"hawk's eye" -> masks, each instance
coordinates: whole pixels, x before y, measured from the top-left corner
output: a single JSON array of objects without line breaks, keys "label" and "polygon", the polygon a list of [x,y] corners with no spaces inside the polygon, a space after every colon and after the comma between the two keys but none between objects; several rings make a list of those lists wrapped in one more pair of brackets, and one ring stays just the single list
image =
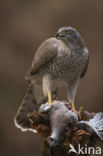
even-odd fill
[{"label": "hawk's eye", "polygon": [[70,34],[70,30],[65,30],[66,35],[67,34]]}]

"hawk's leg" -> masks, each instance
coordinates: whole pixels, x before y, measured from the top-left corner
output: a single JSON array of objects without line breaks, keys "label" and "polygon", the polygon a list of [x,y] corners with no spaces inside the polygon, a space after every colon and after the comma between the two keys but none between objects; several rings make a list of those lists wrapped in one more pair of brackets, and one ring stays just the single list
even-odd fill
[{"label": "hawk's leg", "polygon": [[[76,110],[75,106],[74,101],[71,101],[71,105],[72,111],[76,112]],[[79,111],[77,111],[79,118],[80,120],[81,118],[82,106],[81,108],[80,106]]]},{"label": "hawk's leg", "polygon": [[71,100],[71,106],[73,111],[76,111],[75,105],[73,100],[72,102]]},{"label": "hawk's leg", "polygon": [[52,94],[51,96],[52,88],[52,77],[50,75],[46,74],[45,76],[44,74],[43,81],[43,92],[45,96],[48,96],[48,102],[51,107],[52,103]]},{"label": "hawk's leg", "polygon": [[74,80],[73,80],[69,82],[68,85],[68,94],[67,92],[68,99],[71,104],[71,107],[73,111],[76,111],[75,104],[74,103],[76,91],[77,91],[78,81]]},{"label": "hawk's leg", "polygon": [[[71,104],[72,110],[75,111],[76,111],[75,104],[74,105],[75,96],[77,89],[79,81],[80,80],[71,80],[73,81],[69,81],[68,84],[68,99]],[[79,118],[81,119],[81,114],[82,108],[81,106],[78,112],[77,110]]]},{"label": "hawk's leg", "polygon": [[51,93],[48,93],[48,100],[50,107],[52,104],[52,98]]},{"label": "hawk's leg", "polygon": [[80,107],[78,113],[79,118],[81,119],[81,117],[82,107]]}]

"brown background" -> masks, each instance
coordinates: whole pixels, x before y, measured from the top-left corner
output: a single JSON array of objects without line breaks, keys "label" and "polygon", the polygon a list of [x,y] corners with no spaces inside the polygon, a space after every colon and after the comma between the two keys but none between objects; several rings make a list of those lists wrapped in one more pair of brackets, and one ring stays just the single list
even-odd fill
[{"label": "brown background", "polygon": [[17,110],[24,95],[27,85],[26,81],[23,79],[26,73],[31,64],[32,59],[35,51],[42,41],[52,36],[54,36],[58,28],[62,26],[70,25],[76,28],[81,34],[84,38],[87,44],[90,54],[90,62],[88,71],[84,79],[81,80],[78,91],[76,97],[76,103],[77,109],[81,104],[87,109],[94,112],[103,111],[102,102],[103,104],[103,0],[64,0],[63,1],[57,0],[32,0],[26,1],[20,0],[0,0],[0,100],[0,155],[7,156],[40,156],[40,148],[41,138],[30,132],[23,133],[18,129],[14,125],[13,118]]}]

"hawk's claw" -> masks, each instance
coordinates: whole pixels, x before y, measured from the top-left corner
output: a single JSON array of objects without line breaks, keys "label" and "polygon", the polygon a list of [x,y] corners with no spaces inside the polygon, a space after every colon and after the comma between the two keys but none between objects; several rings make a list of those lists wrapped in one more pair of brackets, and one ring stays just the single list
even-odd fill
[{"label": "hawk's claw", "polygon": [[78,112],[79,119],[81,120],[81,116],[82,108],[81,106]]},{"label": "hawk's claw", "polygon": [[52,102],[51,93],[48,93],[48,101],[50,106],[52,106]]},{"label": "hawk's claw", "polygon": [[76,112],[75,105],[74,106],[74,101],[71,102],[72,111]]}]

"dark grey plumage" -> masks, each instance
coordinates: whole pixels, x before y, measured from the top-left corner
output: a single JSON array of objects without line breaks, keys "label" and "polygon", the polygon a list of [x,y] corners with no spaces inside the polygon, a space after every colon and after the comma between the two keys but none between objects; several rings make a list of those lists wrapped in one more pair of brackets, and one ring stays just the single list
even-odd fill
[{"label": "dark grey plumage", "polygon": [[34,58],[32,63],[32,67],[26,76],[26,80],[27,78],[31,84],[32,82],[33,90],[33,94],[35,98],[36,104],[39,104],[44,98],[44,96],[47,97],[48,93],[56,92],[57,88],[59,88],[62,84],[66,86],[68,91],[67,96],[70,103],[74,102],[76,92],[80,78],[83,77],[87,69],[88,63],[88,51],[84,41],[78,32],[74,28],[70,27],[64,27],[59,29],[57,33],[56,38],[50,38],[43,42],[35,53]]}]

